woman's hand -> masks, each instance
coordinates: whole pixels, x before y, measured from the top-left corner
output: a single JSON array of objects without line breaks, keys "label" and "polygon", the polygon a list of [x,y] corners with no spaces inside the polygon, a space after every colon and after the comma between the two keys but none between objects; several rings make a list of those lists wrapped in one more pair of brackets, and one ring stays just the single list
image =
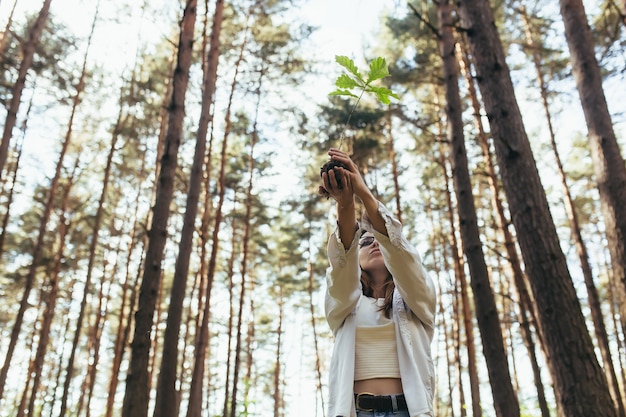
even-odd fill
[{"label": "woman's hand", "polygon": [[[319,187],[319,193],[327,197],[331,197],[337,202],[340,207],[344,207],[348,203],[354,203],[354,193],[351,178],[346,175],[346,170],[340,167],[336,167],[321,174],[323,185]],[[339,183],[338,178],[341,178],[341,186]]]},{"label": "woman's hand", "polygon": [[341,180],[345,183],[350,184],[350,189],[352,193],[361,199],[371,193],[360,173],[357,166],[347,153],[334,148],[331,148],[328,153],[331,158],[332,159],[342,163],[347,169],[338,167],[338,168],[333,169],[341,175]]},{"label": "woman's hand", "polygon": [[[342,205],[340,201],[333,193],[337,194],[341,197],[345,191],[350,197],[352,202],[354,201],[353,196],[356,195],[364,205],[365,211],[364,215],[368,218],[375,230],[387,236],[387,232],[385,222],[378,210],[378,201],[367,186],[356,165],[348,155],[348,154],[337,149],[331,148],[328,153],[331,158],[345,165],[348,169],[342,168],[334,168],[335,172],[339,172],[344,186],[344,190],[329,192],[330,195],[338,201],[340,210]],[[329,175],[330,179],[329,185],[337,185],[336,180],[333,184],[334,173]]]}]

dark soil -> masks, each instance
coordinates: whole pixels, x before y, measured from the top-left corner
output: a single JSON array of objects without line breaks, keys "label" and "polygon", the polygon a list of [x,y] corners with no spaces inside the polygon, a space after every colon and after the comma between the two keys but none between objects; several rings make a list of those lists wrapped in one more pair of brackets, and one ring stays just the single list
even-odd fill
[{"label": "dark soil", "polygon": [[[341,167],[345,169],[349,169],[348,168],[344,163],[334,160],[330,160],[327,162],[321,167],[320,171],[320,175],[321,177],[322,173],[327,172],[336,167]],[[336,172],[335,174],[339,189],[342,189],[343,185],[340,173]]]}]

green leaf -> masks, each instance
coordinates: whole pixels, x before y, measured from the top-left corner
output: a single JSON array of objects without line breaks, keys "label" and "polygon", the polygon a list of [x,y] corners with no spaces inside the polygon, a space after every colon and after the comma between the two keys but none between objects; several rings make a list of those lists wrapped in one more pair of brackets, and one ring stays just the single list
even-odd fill
[{"label": "green leaf", "polygon": [[379,57],[375,59],[370,63],[370,68],[368,73],[367,84],[375,80],[381,79],[386,77],[390,75],[389,73],[387,64],[385,58]]},{"label": "green leaf", "polygon": [[350,89],[361,86],[358,82],[351,77],[346,74],[341,74],[336,81],[335,84],[337,87],[346,89]]},{"label": "green leaf", "polygon": [[358,79],[363,81],[365,83],[357,67],[354,63],[353,60],[346,56],[335,55],[335,61],[351,73]]},{"label": "green leaf", "polygon": [[359,96],[351,92],[355,87],[363,92],[370,92],[374,94],[381,103],[389,105],[391,97],[399,100],[399,97],[389,89],[384,87],[375,87],[370,84],[374,81],[390,76],[385,58],[380,57],[376,58],[370,63],[367,81],[363,79],[352,59],[346,56],[335,55],[335,61],[347,70],[349,74],[343,73],[337,78],[335,85],[339,88],[328,95],[333,96],[347,96],[359,98]]},{"label": "green leaf", "polygon": [[390,104],[390,97],[397,99],[400,97],[394,93],[390,89],[383,87],[377,87],[371,86],[366,89],[367,92],[371,92],[375,94],[379,101],[385,104]]},{"label": "green leaf", "polygon": [[349,96],[353,97],[358,98],[358,96],[352,93],[348,90],[344,90],[338,89],[328,94],[331,96],[338,96],[342,95],[343,96]]}]

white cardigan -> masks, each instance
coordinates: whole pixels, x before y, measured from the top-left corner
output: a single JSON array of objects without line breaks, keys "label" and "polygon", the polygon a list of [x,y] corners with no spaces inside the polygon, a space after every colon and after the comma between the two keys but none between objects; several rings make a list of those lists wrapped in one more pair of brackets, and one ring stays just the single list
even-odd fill
[{"label": "white cardigan", "polygon": [[411,417],[433,417],[433,393],[435,381],[434,367],[431,356],[430,347],[433,338],[436,303],[436,295],[434,283],[422,265],[419,254],[402,233],[402,225],[391,214],[383,204],[379,202],[378,210],[385,220],[388,237],[374,230],[366,217],[355,233],[347,252],[341,242],[338,229],[331,236],[328,243],[328,255],[330,263],[327,273],[327,289],[325,303],[326,317],[335,339],[329,378],[329,392],[328,417],[356,417],[353,391],[355,358],[356,311],[363,296],[360,280],[361,271],[358,261],[358,240],[363,230],[373,233],[379,245],[387,268],[393,276],[395,287],[393,299],[392,318],[395,323],[399,365],[403,389]]}]

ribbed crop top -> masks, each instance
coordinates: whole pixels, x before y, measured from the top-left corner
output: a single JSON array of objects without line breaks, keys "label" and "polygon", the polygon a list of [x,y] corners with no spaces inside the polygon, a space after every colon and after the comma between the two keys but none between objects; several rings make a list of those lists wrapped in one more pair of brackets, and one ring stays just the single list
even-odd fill
[{"label": "ribbed crop top", "polygon": [[386,318],[383,311],[378,311],[385,299],[376,299],[368,297],[363,297],[356,314],[357,327],[356,332],[355,367],[355,381],[376,378],[400,378],[395,330],[395,323],[390,319]]}]

